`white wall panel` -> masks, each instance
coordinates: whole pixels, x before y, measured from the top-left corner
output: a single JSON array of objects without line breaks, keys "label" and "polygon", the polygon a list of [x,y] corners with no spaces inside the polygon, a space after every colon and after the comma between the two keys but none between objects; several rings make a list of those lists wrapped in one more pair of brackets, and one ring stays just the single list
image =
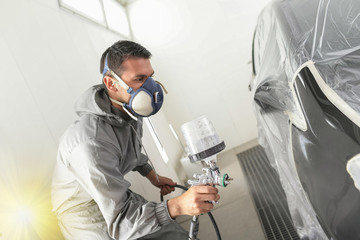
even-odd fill
[{"label": "white wall panel", "polygon": [[[0,160],[2,166],[0,170],[2,174],[11,174],[15,172],[19,173],[20,181],[28,180],[35,172],[29,171],[35,163],[37,166],[36,171],[45,171],[47,176],[48,169],[53,165],[47,159],[50,153],[54,152],[56,148],[54,140],[47,126],[43,122],[44,120],[40,110],[38,108],[33,95],[29,91],[29,87],[25,80],[23,75],[17,70],[17,64],[9,50],[8,45],[3,38],[0,38],[0,50],[2,57],[0,61],[0,71],[2,74],[2,94],[0,94],[0,109],[2,109],[2,118],[0,124],[0,134],[1,142],[5,145],[2,145],[2,151],[11,153],[10,160],[2,156]],[[47,146],[46,148],[36,147],[35,142],[40,146]],[[5,166],[8,164],[12,167],[10,169]],[[4,146],[9,149],[4,150]]]},{"label": "white wall panel", "polygon": [[[42,44],[44,51],[48,51],[51,56],[51,62],[49,65],[55,65],[54,69],[48,69],[48,63],[44,65],[44,69],[47,73],[48,82],[59,81],[67,88],[60,88],[61,94],[65,94],[65,96],[73,96],[77,94],[79,90],[84,88],[81,84],[87,83],[86,78],[90,78],[91,74],[86,70],[82,70],[84,63],[79,60],[79,52],[76,43],[73,39],[72,30],[78,26],[78,23],[74,17],[68,15],[64,17],[64,13],[58,9],[55,11],[49,11],[48,7],[41,5],[33,5],[34,12],[37,13],[32,15],[37,21],[38,26],[41,32],[41,35],[37,35],[37,38],[43,38]],[[68,97],[65,101],[71,104],[74,99]],[[73,22],[71,26],[66,24],[66,22],[72,22]],[[62,109],[66,109],[69,105],[68,105]],[[59,98],[57,101],[61,102]]]},{"label": "white wall panel", "polygon": [[[92,37],[86,27],[95,28],[101,28],[101,26],[91,22],[87,22],[84,18],[67,12],[61,12],[61,20],[65,27],[67,31],[67,37],[72,41],[72,46],[66,51],[72,51],[78,56],[74,59],[67,60],[73,63],[79,65],[74,73],[76,73],[76,79],[70,79],[72,82],[76,80],[75,86],[79,87],[83,84],[82,88],[84,91],[87,87],[86,84],[90,85],[93,84],[99,83],[99,56],[97,51],[94,51],[93,43],[91,39]],[[105,42],[99,45],[105,49]],[[116,40],[115,36],[111,36]],[[80,88],[75,88],[78,90]],[[104,33],[105,29],[102,32]]]},{"label": "white wall panel", "polygon": [[[59,65],[55,62],[54,55],[51,51],[49,42],[53,41],[56,44],[53,37],[41,28],[36,17],[36,13],[42,13],[36,10],[35,5],[29,5],[25,2],[23,6],[19,8],[17,18],[13,18],[13,24],[2,25],[2,29],[9,48],[16,62],[17,69],[24,78],[28,90],[34,101],[43,120],[43,124],[47,126],[50,130],[59,128],[52,128],[49,126],[59,126],[59,118],[62,109],[67,106],[71,106],[68,98],[64,98],[69,90],[65,82],[61,78]],[[54,134],[54,141],[56,136]]]}]

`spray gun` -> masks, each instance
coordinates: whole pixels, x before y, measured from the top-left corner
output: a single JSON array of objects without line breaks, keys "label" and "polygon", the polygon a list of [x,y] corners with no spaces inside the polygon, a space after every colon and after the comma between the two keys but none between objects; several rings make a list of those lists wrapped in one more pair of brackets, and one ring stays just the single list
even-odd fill
[{"label": "spray gun", "polygon": [[212,157],[214,158],[204,160],[209,167],[205,168],[202,169],[203,173],[204,174],[194,174],[193,177],[195,179],[190,179],[187,181],[189,185],[193,186],[202,184],[207,185],[218,185],[224,187],[225,187],[230,184],[231,179],[232,180],[227,173],[222,175],[221,174],[217,166],[216,165],[216,157]]},{"label": "spray gun", "polygon": [[[221,141],[214,128],[211,122],[207,117],[203,116],[192,121],[186,123],[181,126],[181,129],[189,151],[188,157],[192,163],[199,161],[205,162],[208,167],[202,168],[203,174],[194,174],[193,179],[189,179],[188,182],[191,186],[200,185],[217,185],[225,187],[229,184],[232,179],[226,174],[221,175],[219,168],[216,165],[216,154],[226,148],[224,141]],[[197,240],[197,235],[199,227],[199,222],[198,220],[199,216],[194,216],[190,225],[189,240]],[[217,230],[218,239],[220,235]]]}]

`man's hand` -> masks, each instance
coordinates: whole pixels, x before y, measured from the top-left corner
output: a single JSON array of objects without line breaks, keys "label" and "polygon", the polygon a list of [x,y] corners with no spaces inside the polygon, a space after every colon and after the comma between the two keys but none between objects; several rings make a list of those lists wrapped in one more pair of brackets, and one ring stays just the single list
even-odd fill
[{"label": "man's hand", "polygon": [[161,195],[165,195],[170,193],[175,190],[175,188],[169,186],[173,186],[177,184],[171,179],[166,177],[160,176],[156,177],[155,171],[153,170],[146,176],[153,185],[161,189],[160,190]]},{"label": "man's hand", "polygon": [[168,207],[169,213],[172,218],[182,215],[188,215],[193,216],[208,212],[213,209],[213,204],[208,201],[216,201],[220,199],[217,188],[210,186],[194,186],[189,188],[185,193],[178,197],[168,200]]}]

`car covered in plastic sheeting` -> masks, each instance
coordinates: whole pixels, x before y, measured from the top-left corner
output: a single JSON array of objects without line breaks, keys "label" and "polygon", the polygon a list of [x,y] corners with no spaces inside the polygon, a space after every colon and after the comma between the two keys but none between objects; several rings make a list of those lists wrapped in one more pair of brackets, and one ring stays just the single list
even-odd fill
[{"label": "car covered in plastic sheeting", "polygon": [[259,16],[253,43],[253,65],[255,77],[249,85],[253,94],[259,134],[259,142],[264,148],[272,166],[277,170],[286,195],[292,219],[301,239],[328,239],[347,240],[360,239],[360,28],[360,0],[277,0],[267,5]]}]

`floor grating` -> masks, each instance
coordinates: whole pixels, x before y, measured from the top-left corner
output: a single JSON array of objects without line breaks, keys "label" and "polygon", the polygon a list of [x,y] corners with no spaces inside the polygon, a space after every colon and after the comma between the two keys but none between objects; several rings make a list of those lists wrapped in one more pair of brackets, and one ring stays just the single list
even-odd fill
[{"label": "floor grating", "polygon": [[293,225],[288,208],[286,197],[281,185],[277,172],[271,167],[264,151],[261,146],[256,146],[237,155],[246,178],[261,222],[264,230],[265,235],[268,240],[300,240],[300,239]]}]

